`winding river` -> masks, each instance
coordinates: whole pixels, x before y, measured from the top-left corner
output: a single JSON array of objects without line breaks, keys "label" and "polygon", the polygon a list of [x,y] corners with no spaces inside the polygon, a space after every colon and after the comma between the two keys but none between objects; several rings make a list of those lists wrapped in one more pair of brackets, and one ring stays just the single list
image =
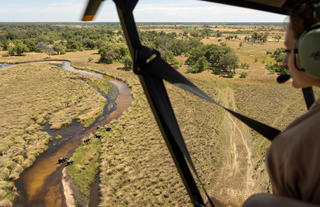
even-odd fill
[{"label": "winding river", "polygon": [[[62,184],[62,171],[65,166],[56,164],[58,159],[65,156],[70,157],[76,148],[82,144],[82,139],[95,132],[100,126],[104,126],[113,119],[118,117],[131,105],[132,99],[131,91],[126,84],[107,76],[97,73],[74,69],[69,62],[63,62],[60,66],[64,69],[72,72],[84,74],[100,78],[107,79],[115,86],[108,92],[113,94],[113,98],[109,98],[109,96],[103,96],[107,99],[107,103],[104,108],[104,113],[90,126],[86,128],[77,122],[73,122],[69,127],[60,129],[56,131],[52,131],[49,124],[47,122],[43,130],[49,133],[52,137],[52,141],[49,145],[48,150],[39,156],[30,168],[26,169],[15,183],[19,195],[17,197],[14,202],[14,206],[19,207],[39,206],[40,207],[66,207],[63,185]],[[89,206],[97,206],[99,202],[97,199],[99,198],[98,182],[96,182],[91,185],[90,199]],[[54,139],[59,135],[63,137],[59,139]],[[99,93],[103,95],[97,88],[95,88]]]}]

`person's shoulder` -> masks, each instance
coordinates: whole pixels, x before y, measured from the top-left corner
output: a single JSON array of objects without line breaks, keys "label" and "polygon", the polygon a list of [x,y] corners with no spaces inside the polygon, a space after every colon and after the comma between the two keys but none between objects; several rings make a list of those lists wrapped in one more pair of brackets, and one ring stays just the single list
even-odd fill
[{"label": "person's shoulder", "polygon": [[316,100],[311,106],[309,110],[309,111],[315,109],[320,108],[320,98]]}]

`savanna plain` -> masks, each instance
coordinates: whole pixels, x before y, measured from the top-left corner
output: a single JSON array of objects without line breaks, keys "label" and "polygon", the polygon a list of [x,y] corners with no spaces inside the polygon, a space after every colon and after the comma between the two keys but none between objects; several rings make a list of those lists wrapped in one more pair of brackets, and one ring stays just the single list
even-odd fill
[{"label": "savanna plain", "polygon": [[[43,203],[47,206],[192,206],[188,195],[152,113],[138,78],[132,71],[132,64],[122,31],[118,24],[15,24],[0,24],[0,206],[16,206],[16,200],[24,194],[27,202],[41,192],[48,181],[53,178],[59,181],[63,187],[57,189],[62,195],[58,203],[50,201]],[[185,76],[211,97],[224,106],[279,129],[283,129],[298,116],[307,111],[301,91],[291,87],[291,83],[278,84],[275,80],[278,75],[289,73],[281,63],[284,53],[283,47],[285,26],[281,24],[138,24],[138,30],[143,44],[159,50],[162,57],[176,70]],[[265,166],[265,156],[270,142],[242,123],[226,111],[166,82],[165,83],[176,117],[187,146],[201,179],[209,194],[219,206],[241,206],[244,200],[254,193],[272,192]],[[57,133],[54,137],[49,131],[58,131],[69,127],[76,122],[87,128],[95,124],[96,119],[102,115],[108,100],[116,97],[111,79],[122,81],[130,88],[132,101],[130,105],[119,117],[111,119],[80,137],[80,143],[70,152],[63,154],[71,162],[68,166],[57,164],[58,160],[43,160],[56,171],[60,169],[61,173],[43,175],[41,181],[24,183],[23,192],[18,191],[17,183],[25,182],[22,175],[27,170],[31,171],[38,159],[46,153],[54,153],[60,145],[73,143]],[[103,79],[80,73],[74,73],[60,67],[64,61],[69,61],[72,67],[80,71],[96,72],[104,75]],[[34,177],[41,176],[41,171],[37,171]],[[50,200],[46,193],[42,198]]]}]

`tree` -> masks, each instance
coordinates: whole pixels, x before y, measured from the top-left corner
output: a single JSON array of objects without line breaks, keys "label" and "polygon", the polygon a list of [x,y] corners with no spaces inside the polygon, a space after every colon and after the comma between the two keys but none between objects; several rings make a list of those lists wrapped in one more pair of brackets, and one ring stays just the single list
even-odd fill
[{"label": "tree", "polygon": [[68,50],[69,51],[80,51],[82,50],[82,46],[80,42],[74,39],[71,39],[67,41],[66,47]]},{"label": "tree", "polygon": [[66,52],[66,48],[63,44],[59,43],[58,44],[54,44],[53,49],[56,53],[58,55],[65,54]]},{"label": "tree", "polygon": [[8,46],[7,51],[8,49],[8,53],[10,56],[14,56],[16,54],[16,50],[15,46]]},{"label": "tree", "polygon": [[132,68],[133,64],[131,57],[127,56],[125,57],[123,63],[124,61],[124,66],[126,70],[128,70]]},{"label": "tree", "polygon": [[234,74],[235,72],[235,68],[237,67],[238,63],[238,56],[236,56],[236,54],[232,52],[229,52],[227,53],[221,57],[221,62],[220,62],[222,66],[229,71],[232,69],[233,69]]},{"label": "tree", "polygon": [[23,53],[28,51],[29,50],[27,46],[24,44],[20,42],[21,43],[16,43],[18,44],[14,47],[17,48],[15,50],[17,55],[19,56],[23,55]]},{"label": "tree", "polygon": [[205,55],[205,52],[202,47],[198,48],[195,48],[190,51],[188,59],[186,60],[186,64],[193,65],[196,63],[199,58]]},{"label": "tree", "polygon": [[107,51],[102,51],[100,55],[101,55],[99,61],[101,63],[112,64],[113,62],[113,50],[105,50]]},{"label": "tree", "polygon": [[[289,74],[289,71],[287,67],[282,65],[282,61],[285,56],[285,49],[283,48],[277,48],[276,50],[271,53],[271,57],[277,62],[272,64],[273,63],[266,64],[266,69],[272,72],[276,72],[278,74]],[[269,52],[268,54],[270,54]]]},{"label": "tree", "polygon": [[283,48],[277,48],[271,55],[271,56],[277,63],[281,63],[285,56],[285,49]]},{"label": "tree", "polygon": [[277,41],[278,43],[281,38],[281,35],[277,35],[273,37],[275,38],[274,39],[278,40]]},{"label": "tree", "polygon": [[88,39],[83,42],[83,46],[88,49],[92,49],[91,50],[96,48],[96,42],[94,40]]},{"label": "tree", "polygon": [[207,59],[209,63],[213,66],[217,66],[221,65],[221,57],[227,53],[231,50],[229,47],[221,46],[213,44],[211,44],[206,46],[205,45],[204,52],[205,50],[205,55],[204,55]]},{"label": "tree", "polygon": [[52,56],[53,50],[50,46],[49,44],[43,42],[39,42],[37,45],[37,49],[38,48],[43,52],[44,52],[50,56],[51,54]]},{"label": "tree", "polygon": [[209,64],[209,63],[206,59],[206,57],[202,56],[204,57],[200,57],[195,64],[187,69],[187,71],[193,73],[197,73],[202,71],[208,68]]},{"label": "tree", "polygon": [[36,53],[37,50],[37,46],[36,48],[37,43],[36,45],[36,39],[26,39],[22,42],[29,48],[29,51],[35,51]]},{"label": "tree", "polygon": [[240,78],[245,78],[249,75],[248,74],[247,72],[243,72],[240,74]]}]

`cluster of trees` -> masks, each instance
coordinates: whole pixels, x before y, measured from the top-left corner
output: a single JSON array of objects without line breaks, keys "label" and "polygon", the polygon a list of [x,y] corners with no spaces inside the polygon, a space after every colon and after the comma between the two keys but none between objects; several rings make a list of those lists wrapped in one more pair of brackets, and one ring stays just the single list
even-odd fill
[{"label": "cluster of trees", "polygon": [[212,69],[216,73],[230,73],[234,74],[234,71],[238,64],[238,58],[236,54],[230,48],[225,45],[217,45],[213,44],[209,45],[204,45],[200,40],[202,39],[195,37],[181,38],[175,33],[170,33],[151,31],[141,32],[142,41],[144,45],[159,50],[161,54],[162,58],[174,66],[178,66],[180,63],[176,60],[176,56],[184,55],[188,57],[185,64],[189,65],[188,71],[194,73],[200,72],[206,69]]},{"label": "cluster of trees", "polygon": [[[127,59],[129,59],[131,60],[129,56],[129,52],[127,48],[121,45],[108,44],[110,45],[106,45],[99,49],[98,54],[99,52],[100,56],[99,62],[102,63],[111,64],[114,62],[120,62],[124,63],[129,64]],[[132,66],[132,63],[131,64]]]},{"label": "cluster of trees", "polygon": [[176,67],[180,64],[175,57],[180,55],[185,54],[193,48],[197,48],[198,46],[202,44],[198,38],[179,38],[177,34],[173,32],[174,33],[170,33],[151,31],[147,31],[145,32],[141,32],[140,37],[141,35],[142,43],[143,44],[151,48],[153,48],[157,50],[161,53],[161,57],[170,64],[171,64]]},{"label": "cluster of trees", "polygon": [[200,44],[199,46],[192,49],[190,51],[187,55],[188,57],[186,61],[186,64],[190,65],[188,71],[194,73],[202,71],[206,69],[212,69],[215,74],[219,74],[223,72],[230,73],[235,73],[235,69],[238,64],[238,56],[234,53],[232,49],[226,46],[221,46],[213,44],[207,45]]},{"label": "cluster of trees", "polygon": [[287,67],[282,65],[283,58],[284,58],[286,53],[284,48],[278,48],[272,52],[268,51],[267,50],[266,54],[271,56],[274,59],[275,63],[270,63],[266,64],[266,69],[267,69],[272,72],[276,72],[278,74],[289,74],[289,71]]},{"label": "cluster of trees", "polygon": [[268,32],[264,33],[259,33],[255,32],[250,36],[245,36],[244,40],[248,42],[259,43],[264,43],[266,42],[269,35],[269,33]]},{"label": "cluster of trees", "polygon": [[[7,51],[7,55],[22,55],[26,52],[44,52],[50,55],[55,55],[65,54],[65,52],[98,49],[100,56],[99,62],[110,64],[114,62],[121,62],[127,68],[132,66],[132,61],[127,48],[122,44],[123,40],[122,33],[118,24],[92,24],[88,25],[84,24],[75,25],[61,24],[0,24],[0,49]],[[222,32],[212,30],[207,26],[201,30],[195,31],[186,31],[182,34],[171,32],[171,33],[151,31],[140,31],[142,44],[155,49],[161,53],[161,57],[176,68],[182,65],[176,58],[177,56],[184,55],[188,57],[186,64],[189,64],[189,72],[199,72],[208,68],[220,73],[225,71],[230,72],[236,68],[238,63],[238,58],[232,50],[225,45],[204,45],[200,40],[203,38],[213,36],[222,36]],[[237,38],[237,35],[228,35],[228,39]]]},{"label": "cluster of trees", "polygon": [[236,39],[239,37],[236,35],[229,35],[224,38],[227,40],[231,40]]},{"label": "cluster of trees", "polygon": [[8,55],[23,55],[23,53],[28,51],[33,52],[45,52],[50,55],[55,54],[63,54],[70,51],[77,51],[93,49],[99,49],[107,43],[117,43],[123,39],[118,37],[121,34],[119,25],[115,24],[96,24],[90,25],[82,24],[77,26],[65,24],[61,25],[49,24],[0,24],[0,49],[8,51]]}]

